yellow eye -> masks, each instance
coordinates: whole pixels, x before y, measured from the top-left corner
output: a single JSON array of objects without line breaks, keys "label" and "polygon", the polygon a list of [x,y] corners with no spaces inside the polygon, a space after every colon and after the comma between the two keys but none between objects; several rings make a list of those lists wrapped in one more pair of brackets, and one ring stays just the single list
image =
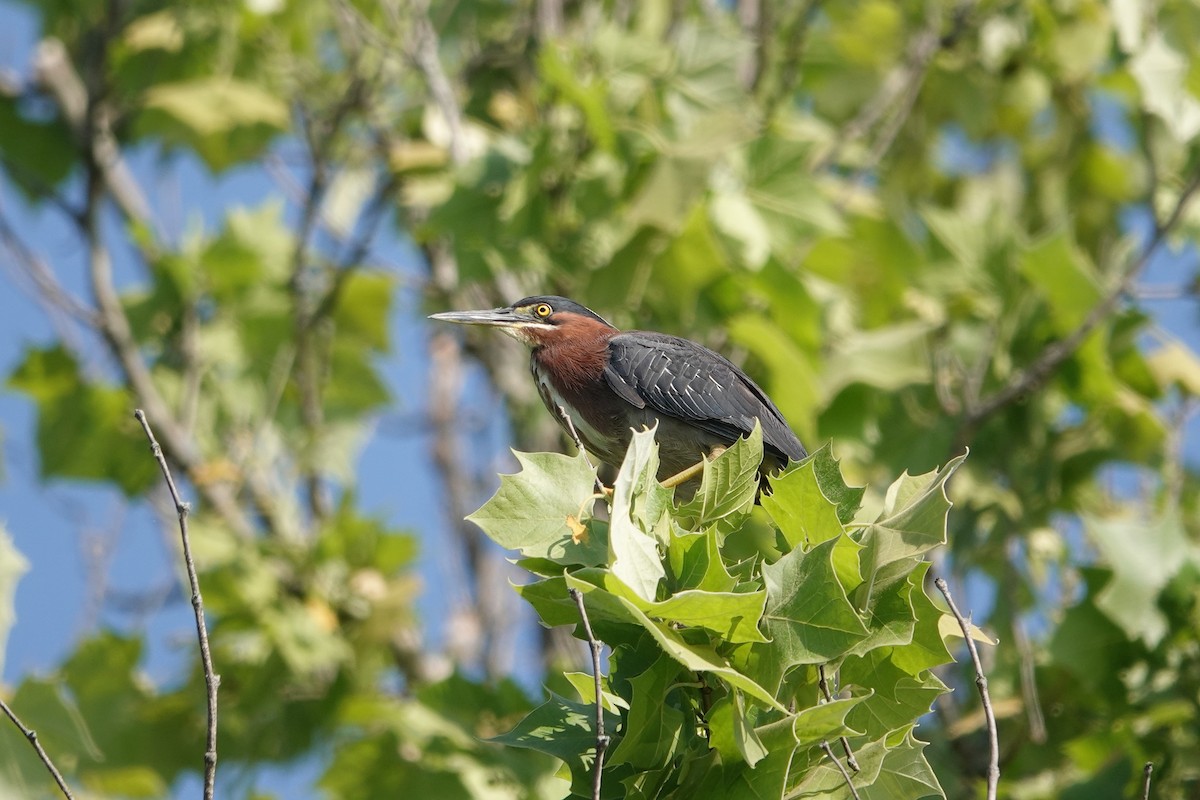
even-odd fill
[{"label": "yellow eye", "polygon": [[553,310],[549,304],[541,303],[535,307],[535,313],[538,317],[545,318],[549,317],[552,313]]}]

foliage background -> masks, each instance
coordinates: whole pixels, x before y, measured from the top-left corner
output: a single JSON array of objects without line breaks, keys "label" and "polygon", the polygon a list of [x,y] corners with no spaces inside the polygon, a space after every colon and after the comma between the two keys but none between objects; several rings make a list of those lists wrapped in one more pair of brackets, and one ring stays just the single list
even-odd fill
[{"label": "foliage background", "polygon": [[[155,475],[126,410],[142,403],[180,434],[168,451],[189,479],[225,678],[222,779],[230,795],[384,796],[402,787],[484,796],[488,780],[519,796],[546,780],[547,764],[476,742],[509,726],[536,698],[543,664],[578,659],[578,647],[532,628],[506,580],[516,576],[461,518],[490,494],[510,440],[529,451],[563,446],[534,400],[521,352],[509,342],[423,328],[423,310],[496,305],[537,290],[571,293],[617,322],[693,335],[738,358],[769,389],[807,443],[833,442],[851,481],[883,486],[902,471],[925,472],[969,444],[973,455],[953,485],[952,546],[940,559],[1002,642],[989,667],[1001,714],[1006,795],[1014,797],[1128,797],[1144,760],[1156,761],[1162,797],[1196,794],[1197,450],[1196,205],[1172,215],[1198,175],[1200,9],[1188,2],[883,3],[531,3],[34,3],[6,7],[0,116],[5,463],[0,512],[15,548],[0,555],[0,631],[10,625],[7,598],[22,567],[4,673],[6,690],[73,774],[99,796],[160,796],[188,791],[200,753],[195,666]],[[957,691],[921,729],[948,795],[972,796],[982,761],[980,719],[971,693]],[[46,782],[6,731],[3,779],[30,797]],[[1138,252],[1156,233],[1169,224],[1159,257],[1144,265]],[[1078,346],[1041,363],[1085,324]],[[455,712],[469,693],[480,717]]]}]

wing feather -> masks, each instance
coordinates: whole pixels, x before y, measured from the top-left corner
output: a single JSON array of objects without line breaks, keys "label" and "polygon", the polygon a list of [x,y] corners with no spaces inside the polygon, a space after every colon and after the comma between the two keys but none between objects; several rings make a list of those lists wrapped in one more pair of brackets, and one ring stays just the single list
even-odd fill
[{"label": "wing feather", "polygon": [[803,459],[806,452],[776,406],[752,380],[724,357],[694,342],[664,334],[640,331],[629,331],[613,336],[609,343],[610,357],[604,374],[608,385],[622,398],[640,408],[649,407],[657,413],[688,421],[705,430],[730,441],[751,431],[757,418],[761,422],[765,445],[778,455],[793,460]]}]

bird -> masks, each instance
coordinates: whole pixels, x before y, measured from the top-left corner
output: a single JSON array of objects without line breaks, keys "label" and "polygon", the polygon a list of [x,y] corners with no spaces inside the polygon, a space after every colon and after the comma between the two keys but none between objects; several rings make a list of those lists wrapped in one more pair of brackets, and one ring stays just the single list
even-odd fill
[{"label": "bird", "polygon": [[724,356],[694,341],[663,333],[639,330],[621,331],[593,311],[572,300],[556,295],[529,296],[501,308],[431,314],[430,319],[453,323],[496,327],[530,348],[530,367],[543,403],[562,428],[594,456],[619,469],[635,430],[655,427],[659,451],[658,480],[669,486],[689,486],[694,493],[704,461],[751,433],[756,422],[762,427],[764,459],[760,472],[773,472],[808,455],[805,449],[773,401],[749,376]]}]

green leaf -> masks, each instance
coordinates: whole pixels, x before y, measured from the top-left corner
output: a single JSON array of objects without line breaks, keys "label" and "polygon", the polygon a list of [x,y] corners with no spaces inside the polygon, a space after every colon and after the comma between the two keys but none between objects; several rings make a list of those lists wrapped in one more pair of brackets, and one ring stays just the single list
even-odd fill
[{"label": "green leaf", "polygon": [[7,639],[10,631],[16,620],[15,601],[16,588],[21,576],[29,569],[29,563],[17,549],[2,522],[0,522],[0,672],[2,672],[5,660]]},{"label": "green leaf", "polygon": [[678,633],[667,626],[653,621],[630,601],[598,588],[592,584],[567,575],[565,579],[567,586],[583,591],[590,619],[594,609],[596,613],[607,619],[638,625],[648,631],[666,653],[689,670],[711,673],[770,707],[779,710],[784,709],[768,691],[732,667],[727,660],[710,647],[687,643]]},{"label": "green leaf", "polygon": [[160,479],[157,467],[140,428],[132,416],[134,399],[123,389],[84,380],[73,357],[61,346],[43,350],[28,350],[24,361],[10,376],[9,385],[33,397],[38,405],[37,441],[40,454],[40,470],[43,478],[60,477],[115,482],[129,497],[139,494]]},{"label": "green leaf", "polygon": [[896,645],[906,645],[912,641],[916,622],[916,618],[911,598],[914,589],[909,577],[923,563],[911,558],[886,564],[858,586],[853,598],[856,609],[864,620],[870,635],[851,649],[851,654],[861,655],[872,649]]},{"label": "green leaf", "polygon": [[[511,746],[536,750],[556,757],[570,765],[573,771],[582,771],[588,768],[590,763],[585,764],[584,754],[594,751],[596,744],[595,717],[594,704],[572,701],[552,692],[548,700],[533,710],[510,731],[490,740]],[[605,732],[617,731],[619,719],[615,716],[605,713]]]},{"label": "green leaf", "polygon": [[386,351],[389,346],[389,323],[392,295],[395,279],[386,273],[367,271],[355,271],[343,284],[333,316],[340,336],[347,336],[377,351]]},{"label": "green leaf", "polygon": [[802,710],[795,715],[793,722],[793,731],[798,744],[805,746],[842,736],[860,735],[862,731],[856,731],[847,724],[846,717],[859,704],[870,697],[869,692],[846,698],[839,698]]},{"label": "green leaf", "polygon": [[891,562],[920,555],[946,542],[946,517],[951,506],[945,490],[945,484],[966,458],[964,454],[951,460],[939,470],[912,477],[906,472],[889,487],[883,509],[876,520],[864,530],[861,540],[866,549],[863,555],[863,563],[869,574]]},{"label": "green leaf", "polygon": [[711,746],[719,752],[727,765],[741,761],[752,767],[767,756],[767,752],[746,715],[746,711],[740,692],[734,691],[716,701],[707,715],[709,725]]},{"label": "green leaf", "polygon": [[697,590],[686,590],[673,594],[661,601],[646,601],[614,575],[604,570],[585,569],[572,573],[575,578],[591,582],[614,595],[624,598],[648,615],[685,627],[698,627],[711,631],[730,643],[761,642],[767,641],[757,627],[762,616],[767,597],[766,591],[744,592],[721,592]]},{"label": "green leaf", "polygon": [[694,589],[711,592],[728,592],[733,590],[738,582],[728,571],[720,554],[718,536],[714,528],[697,533],[689,533],[678,530],[672,530],[668,554],[672,576],[679,589]]},{"label": "green leaf", "polygon": [[778,527],[790,551],[799,548],[806,549],[842,535],[843,527],[838,515],[838,506],[824,494],[817,477],[816,466],[820,453],[829,454],[828,446],[783,475],[771,480],[772,495],[762,497],[762,505]]},{"label": "green leaf", "polygon": [[739,439],[714,459],[703,461],[703,475],[700,487],[694,496],[675,510],[675,520],[686,528],[693,530],[718,524],[726,528],[737,525],[750,513],[759,490],[758,474],[763,460],[762,428],[756,419],[754,428],[748,436]]},{"label": "green leaf", "polygon": [[834,549],[845,535],[841,534],[838,539],[830,539],[817,545],[807,552],[797,549],[787,554],[774,564],[764,566],[762,571],[769,599],[764,617],[768,633],[773,641],[774,656],[785,666],[833,661],[847,653],[855,644],[867,638],[869,633],[848,599],[835,571],[833,560]]},{"label": "green leaf", "polygon": [[609,751],[609,764],[627,763],[640,770],[671,762],[686,734],[685,727],[688,718],[670,700],[671,690],[682,674],[681,666],[673,659],[664,654],[648,668],[638,675],[629,679],[631,690],[628,714],[623,727],[623,736],[616,748]]},{"label": "green leaf", "polygon": [[940,621],[944,614],[931,600],[925,590],[924,577],[929,567],[928,562],[922,562],[906,577],[912,589],[909,596],[916,621],[913,630],[911,641],[904,645],[893,648],[891,657],[894,664],[909,675],[916,676],[925,670],[951,662],[952,658],[941,634]]},{"label": "green leaf", "polygon": [[587,514],[594,488],[595,472],[581,453],[571,457],[550,453],[529,454],[514,452],[522,468],[518,474],[501,476],[501,486],[489,501],[467,518],[479,526],[491,538],[504,548],[519,551],[526,556],[547,559],[562,565],[598,565],[607,563],[608,543],[593,535],[601,529],[591,525],[585,538],[575,541],[568,520]]},{"label": "green leaf", "polygon": [[654,600],[659,582],[667,575],[658,553],[659,539],[654,534],[669,504],[670,493],[657,482],[659,462],[654,430],[635,431],[614,485],[609,534],[609,544],[613,555],[612,572],[645,600]]},{"label": "green leaf", "polygon": [[140,112],[134,120],[138,134],[160,137],[169,143],[190,148],[214,170],[225,169],[241,161],[255,157],[268,147],[273,139],[288,128],[290,120],[287,103],[276,94],[256,84],[226,76],[219,77],[210,74],[175,82],[156,83],[144,92]]},{"label": "green leaf", "polygon": [[1084,515],[1084,526],[1089,536],[1113,571],[1113,577],[1095,597],[1095,604],[1132,639],[1140,638],[1153,648],[1168,633],[1168,621],[1158,604],[1159,593],[1186,562],[1200,563],[1200,552],[1188,535],[1178,514],[1172,513],[1148,519],[1134,513],[1104,518]]}]

